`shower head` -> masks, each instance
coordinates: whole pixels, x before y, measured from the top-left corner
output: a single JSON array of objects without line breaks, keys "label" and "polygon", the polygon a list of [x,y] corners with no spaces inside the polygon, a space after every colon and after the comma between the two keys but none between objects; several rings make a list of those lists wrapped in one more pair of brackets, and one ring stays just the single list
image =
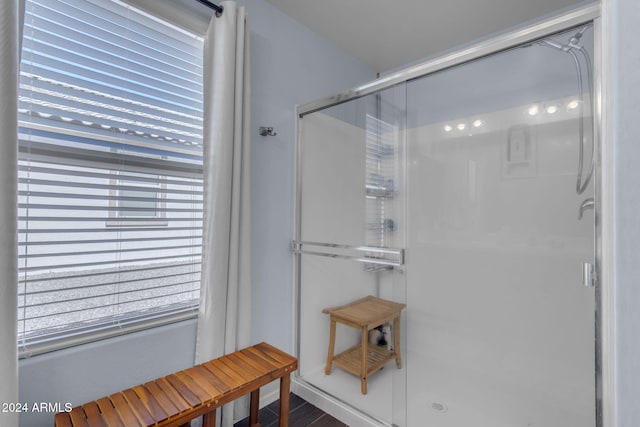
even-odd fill
[{"label": "shower head", "polygon": [[584,33],[588,28],[588,26],[585,26],[579,30],[574,36],[570,38],[568,45],[571,48],[575,48],[579,50],[583,49],[583,46],[579,45],[580,40],[582,37]]},{"label": "shower head", "polygon": [[568,52],[572,49],[575,49],[581,51],[585,48],[579,44],[580,40],[586,31],[589,27],[588,25],[583,27],[570,38],[567,44],[562,44],[553,40],[549,39],[542,40],[537,43],[548,46],[564,52]]}]

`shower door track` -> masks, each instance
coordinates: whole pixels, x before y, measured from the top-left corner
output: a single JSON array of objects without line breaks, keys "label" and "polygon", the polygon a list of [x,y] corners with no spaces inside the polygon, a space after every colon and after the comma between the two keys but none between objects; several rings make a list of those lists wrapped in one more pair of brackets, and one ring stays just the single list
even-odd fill
[{"label": "shower door track", "polygon": [[498,53],[569,28],[590,22],[600,17],[600,5],[599,3],[576,9],[567,13],[488,40],[440,57],[400,70],[337,94],[297,106],[297,113],[299,117],[333,106],[375,93],[392,86],[425,76],[442,70],[493,54]]},{"label": "shower door track", "polygon": [[[612,290],[603,283],[610,273],[603,274],[602,259],[607,253],[603,254],[603,233],[608,240],[610,224],[602,222],[603,184],[607,184],[611,172],[603,169],[602,162],[609,159],[610,152],[602,146],[601,133],[603,122],[603,56],[608,52],[602,52],[602,13],[600,2],[577,8],[550,18],[469,46],[448,54],[391,73],[334,95],[296,106],[298,120],[312,113],[384,90],[391,87],[494,54],[516,48],[520,45],[590,22],[594,22],[594,46],[595,56],[593,64],[594,74],[594,134],[596,162],[594,186],[595,205],[594,210],[595,221],[594,240],[595,252],[594,259],[599,278],[595,291],[595,378],[596,394],[595,415],[596,427],[609,427],[614,425],[613,405],[615,392],[612,365],[613,356],[611,330],[609,323],[612,316]],[[294,349],[300,355],[301,256],[305,251],[301,250],[301,219],[302,205],[301,161],[302,155],[299,126],[297,123],[295,203],[294,228],[295,236],[291,246],[296,257],[294,264],[295,320]],[[308,382],[296,372],[293,378],[300,386],[348,407],[363,418],[379,423],[380,421]],[[404,263],[404,251],[399,255]],[[602,411],[607,407],[607,415]]]}]

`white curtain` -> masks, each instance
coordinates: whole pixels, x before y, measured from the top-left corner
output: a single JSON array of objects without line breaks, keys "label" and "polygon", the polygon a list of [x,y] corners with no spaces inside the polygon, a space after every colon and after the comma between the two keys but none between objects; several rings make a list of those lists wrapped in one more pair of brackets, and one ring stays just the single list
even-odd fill
[{"label": "white curtain", "polygon": [[[0,402],[18,402],[18,374],[16,337],[17,327],[17,227],[16,219],[17,209],[17,108],[19,4],[18,0],[3,0],[0,6],[0,76],[0,140],[2,144],[2,154],[0,158],[0,309]],[[0,411],[0,425],[4,427],[18,427],[18,415]]]},{"label": "white curtain", "polygon": [[[196,363],[200,363],[249,345],[250,337],[250,272],[249,141],[248,131],[249,89],[248,54],[244,8],[236,6],[235,2],[227,1],[221,3],[225,9],[221,17],[213,17],[205,38],[204,54],[204,197],[203,254],[201,292],[196,348]],[[227,405],[222,412],[222,427],[231,426],[233,421],[233,405]],[[236,417],[242,416],[246,411],[246,401],[236,406]]]}]

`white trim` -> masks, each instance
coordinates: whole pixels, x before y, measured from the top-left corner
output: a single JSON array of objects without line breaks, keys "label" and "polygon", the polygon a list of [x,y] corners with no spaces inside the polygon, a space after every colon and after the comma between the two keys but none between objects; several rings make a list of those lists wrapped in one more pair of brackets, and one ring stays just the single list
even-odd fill
[{"label": "white trim", "polygon": [[599,215],[600,235],[600,299],[601,316],[599,349],[601,353],[600,377],[602,396],[601,408],[602,412],[602,427],[615,427],[617,422],[616,397],[616,334],[615,289],[614,202],[615,189],[614,168],[614,134],[611,96],[612,96],[611,52],[613,28],[610,0],[603,0],[602,18],[596,21],[596,53],[599,53],[594,62],[596,82],[596,116],[600,121],[600,172],[596,183],[600,185]]}]

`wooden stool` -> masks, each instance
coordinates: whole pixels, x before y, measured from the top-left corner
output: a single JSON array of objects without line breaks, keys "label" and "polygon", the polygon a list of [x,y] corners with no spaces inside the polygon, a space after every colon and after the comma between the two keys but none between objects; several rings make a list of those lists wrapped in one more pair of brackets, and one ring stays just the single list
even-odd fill
[{"label": "wooden stool", "polygon": [[[391,360],[395,359],[397,367],[401,369],[400,338],[400,315],[402,310],[406,305],[370,296],[361,299],[342,306],[324,309],[323,313],[330,315],[330,339],[325,374],[330,375],[333,364],[361,378],[361,394],[367,394],[367,377],[380,369]],[[336,323],[341,323],[361,330],[361,343],[339,354],[334,356],[335,345]],[[393,351],[376,345],[368,346],[368,335],[370,330],[380,325],[393,321],[393,336],[394,340]]]}]

